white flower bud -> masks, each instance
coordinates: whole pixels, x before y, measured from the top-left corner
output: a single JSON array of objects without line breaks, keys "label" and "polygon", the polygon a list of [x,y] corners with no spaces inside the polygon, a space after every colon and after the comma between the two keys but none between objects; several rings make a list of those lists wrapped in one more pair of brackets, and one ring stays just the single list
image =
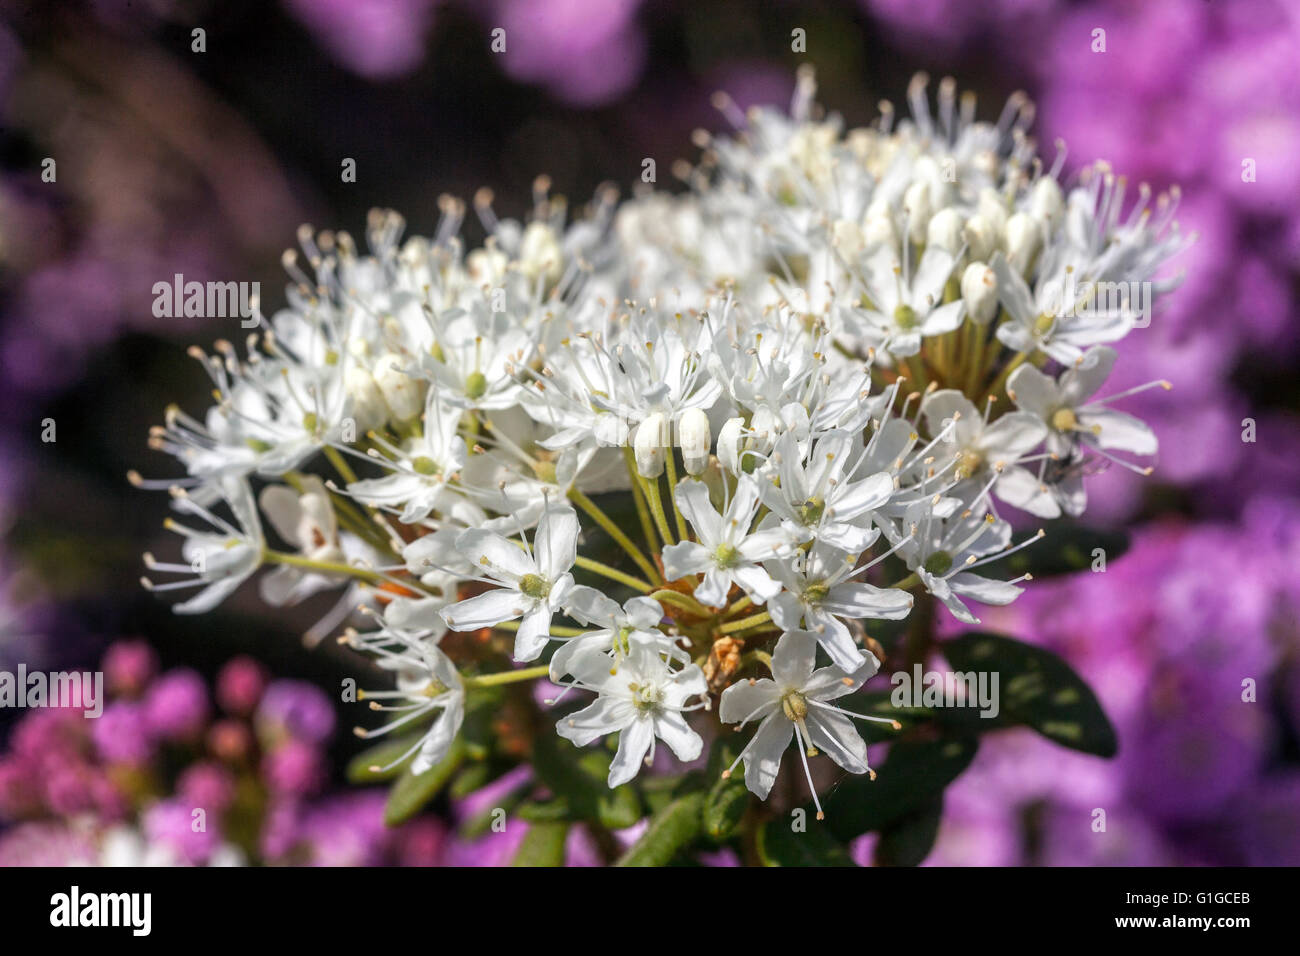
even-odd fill
[{"label": "white flower bud", "polygon": [[949,207],[941,210],[932,217],[927,227],[927,247],[937,248],[956,256],[963,244],[962,228],[963,224],[961,214],[955,209]]},{"label": "white flower bud", "polygon": [[1008,264],[1022,274],[1026,273],[1039,247],[1041,226],[1037,220],[1025,213],[1016,213],[1008,219],[1006,231],[1006,247]]},{"label": "white flower bud", "polygon": [[852,262],[864,252],[866,247],[863,230],[858,224],[850,220],[840,219],[833,223],[831,231],[832,242],[839,253],[845,260]]},{"label": "white flower bud", "polygon": [[1007,207],[1002,197],[995,189],[986,186],[981,189],[978,198],[976,211],[990,226],[1000,239],[1005,232],[1008,216]]},{"label": "white flower bud", "polygon": [[903,203],[906,214],[908,239],[918,245],[925,241],[931,213],[929,190],[925,183],[915,182],[904,192]]},{"label": "white flower bud", "polygon": [[697,408],[691,408],[683,412],[678,423],[678,439],[682,452],[684,466],[687,473],[693,476],[701,475],[707,467],[712,437],[707,413]]},{"label": "white flower bud", "polygon": [[519,267],[521,272],[530,278],[535,278],[543,274],[548,282],[554,282],[560,277],[562,258],[561,248],[554,230],[545,223],[533,221],[525,228],[520,245],[519,258]]},{"label": "white flower bud", "polygon": [[879,209],[869,209],[864,220],[863,233],[864,241],[867,249],[872,250],[885,246],[897,250],[900,246],[892,215],[887,208],[883,207]]},{"label": "white flower bud", "polygon": [[1000,247],[1000,236],[995,226],[984,216],[977,214],[967,220],[962,233],[967,246],[968,255],[975,261],[987,261]]},{"label": "white flower bud", "polygon": [[1057,226],[1063,214],[1064,200],[1059,184],[1053,177],[1044,174],[1034,185],[1031,192],[1029,208],[1031,215],[1053,228]]},{"label": "white flower bud", "polygon": [[348,368],[344,377],[344,388],[352,401],[351,412],[361,433],[383,426],[387,419],[389,412],[382,393],[374,378],[366,369],[354,365]]},{"label": "white flower bud", "polygon": [[634,455],[638,473],[643,477],[651,479],[657,478],[663,473],[665,465],[665,454],[669,439],[667,421],[661,413],[652,413],[638,425],[634,439]]},{"label": "white flower bud", "polygon": [[391,353],[381,358],[374,368],[373,377],[395,421],[406,421],[416,416],[421,411],[422,397],[420,384],[405,373],[406,359]]},{"label": "white flower bud", "polygon": [[742,418],[734,417],[727,420],[720,429],[717,441],[717,453],[720,464],[728,471],[735,475],[739,475],[739,460],[744,423]]},{"label": "white flower bud", "polygon": [[961,281],[961,291],[968,313],[974,321],[982,325],[988,323],[996,313],[998,306],[998,290],[996,276],[992,269],[982,262],[972,262],[963,273]]}]

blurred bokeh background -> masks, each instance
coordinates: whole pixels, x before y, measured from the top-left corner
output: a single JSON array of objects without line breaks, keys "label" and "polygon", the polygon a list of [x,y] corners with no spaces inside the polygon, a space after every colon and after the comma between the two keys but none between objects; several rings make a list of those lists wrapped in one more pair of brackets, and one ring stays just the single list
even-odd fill
[{"label": "blurred bokeh background", "polygon": [[[667,189],[672,159],[689,155],[692,129],[724,127],[708,96],[723,88],[742,104],[787,101],[799,62],[816,65],[821,100],[853,125],[869,122],[881,97],[900,101],[913,71],[955,76],[992,119],[1010,92],[1025,88],[1037,102],[1039,143],[1067,140],[1070,172],[1100,157],[1135,181],[1182,188],[1181,224],[1201,238],[1178,262],[1188,278],[1169,309],[1125,342],[1116,385],[1168,378],[1175,388],[1141,393],[1126,407],[1150,421],[1162,440],[1158,472],[1146,481],[1116,468],[1095,480],[1096,518],[1133,531],[1134,548],[1101,573],[1043,585],[985,623],[1062,652],[1097,690],[1120,734],[1121,756],[1108,762],[1060,750],[1025,731],[998,735],[950,792],[932,864],[1300,864],[1300,386],[1296,385],[1300,339],[1300,8],[1291,0],[1086,0],[765,0],[0,0],[0,668],[104,667],[115,699],[100,722],[0,709],[0,863],[97,858],[183,862],[492,863],[507,859],[516,835],[466,836],[455,828],[482,808],[447,804],[392,835],[381,827],[382,792],[349,790],[340,769],[357,746],[334,687],[357,666],[327,645],[309,652],[298,637],[325,609],[311,602],[289,615],[262,613],[253,588],[202,619],[179,618],[138,586],[140,552],[160,545],[165,499],[129,487],[127,469],[162,474],[167,463],[144,445],[167,403],[202,408],[206,382],[184,347],[239,333],[226,322],[153,318],[153,284],[173,277],[261,282],[267,306],[281,302],[280,254],[301,222],[359,232],[371,206],[399,208],[415,233],[434,229],[439,195],[493,187],[501,214],[523,215],[538,172],[579,202],[606,180],[627,189],[651,156]],[[186,806],[221,807],[223,825],[193,834]],[[1107,832],[1092,831],[1092,809],[1107,809]],[[506,29],[506,52],[489,49],[495,27]],[[791,51],[794,29],[806,30],[807,53]],[[344,159],[356,160],[356,182],[341,181]]]}]

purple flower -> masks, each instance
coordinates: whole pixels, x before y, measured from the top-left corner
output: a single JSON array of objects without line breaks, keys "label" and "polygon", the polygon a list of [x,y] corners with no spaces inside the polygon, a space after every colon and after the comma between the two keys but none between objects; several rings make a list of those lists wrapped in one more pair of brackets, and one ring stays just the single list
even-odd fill
[{"label": "purple flower", "polygon": [[177,668],[161,675],[148,689],[144,702],[146,723],[151,733],[162,739],[177,741],[193,739],[202,731],[209,714],[208,694],[205,682],[197,672],[187,668]]},{"label": "purple flower", "polygon": [[144,765],[152,758],[154,751],[154,740],[144,705],[133,701],[120,700],[109,703],[100,717],[91,723],[91,736],[100,759],[111,764]]},{"label": "purple flower", "polygon": [[254,659],[246,656],[239,656],[228,662],[219,672],[216,683],[216,699],[221,709],[238,716],[247,716],[255,710],[268,681],[266,669]]},{"label": "purple flower", "polygon": [[268,685],[258,707],[254,722],[260,737],[272,740],[285,733],[309,742],[323,743],[331,736],[335,723],[335,715],[329,699],[320,689],[307,682],[295,680],[275,680]]},{"label": "purple flower", "polygon": [[323,756],[316,745],[298,738],[290,738],[285,740],[264,756],[262,762],[262,776],[268,788],[276,795],[304,796],[318,789],[326,775]]},{"label": "purple flower", "polygon": [[157,655],[148,643],[142,640],[116,641],[105,652],[101,666],[104,672],[107,688],[111,693],[135,696],[142,692],[156,672],[158,666]]},{"label": "purple flower", "polygon": [[[156,803],[144,813],[143,828],[148,844],[164,844],[184,863],[198,865],[207,861],[219,844],[220,837],[216,815],[207,808],[192,807],[186,800],[178,798]],[[199,808],[205,811],[203,817],[194,814]]]}]

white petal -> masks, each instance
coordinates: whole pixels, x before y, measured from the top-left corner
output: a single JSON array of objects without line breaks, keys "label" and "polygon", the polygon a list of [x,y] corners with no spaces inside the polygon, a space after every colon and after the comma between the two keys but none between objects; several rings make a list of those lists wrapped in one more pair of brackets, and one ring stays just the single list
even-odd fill
[{"label": "white petal", "polygon": [[616,787],[633,779],[641,769],[644,759],[654,737],[653,724],[649,717],[639,716],[621,731],[618,750],[611,764],[608,780],[610,788]]},{"label": "white petal", "polygon": [[654,719],[654,729],[658,736],[668,745],[679,760],[690,761],[697,759],[702,752],[703,742],[700,736],[690,728],[682,714],[669,711],[662,713]]},{"label": "white petal", "polygon": [[508,589],[495,589],[451,605],[442,611],[442,617],[450,629],[458,631],[470,631],[492,626],[520,617],[527,609],[528,599],[516,591]]}]

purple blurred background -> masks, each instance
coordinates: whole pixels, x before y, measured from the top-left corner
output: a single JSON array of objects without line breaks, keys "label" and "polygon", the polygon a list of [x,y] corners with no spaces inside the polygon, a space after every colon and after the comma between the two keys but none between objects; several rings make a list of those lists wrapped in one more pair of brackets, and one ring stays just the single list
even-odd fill
[{"label": "purple blurred background", "polygon": [[[548,172],[562,194],[585,197],[599,181],[631,184],[648,155],[665,171],[698,126],[721,127],[707,96],[724,87],[742,104],[786,100],[798,62],[816,64],[822,101],[855,124],[868,122],[880,97],[899,101],[914,70],[956,77],[991,119],[1016,88],[1035,97],[1044,153],[1058,136],[1069,144],[1067,174],[1100,157],[1133,181],[1182,188],[1181,225],[1201,238],[1178,262],[1187,279],[1167,310],[1126,340],[1115,386],[1168,378],[1174,389],[1144,391],[1126,407],[1149,420],[1161,438],[1159,469],[1150,480],[1114,468],[1095,479],[1092,517],[1134,531],[1134,549],[1100,573],[1041,583],[985,623],[1063,653],[1095,688],[1120,733],[1121,756],[1109,762],[1062,750],[1023,730],[996,736],[949,793],[931,864],[1300,864],[1300,391],[1296,376],[1300,329],[1300,8],[1290,1],[883,0],[764,3],[632,0],[230,0],[206,3],[0,0],[0,522],[0,665],[104,667],[116,689],[102,721],[0,711],[0,863],[86,858],[110,840],[116,862],[502,863],[519,837],[458,835],[479,805],[441,807],[394,832],[382,828],[382,790],[348,789],[340,769],[355,748],[323,690],[357,668],[325,648],[311,654],[245,595],[207,621],[178,620],[137,590],[138,554],[158,539],[161,508],[125,485],[125,470],[148,460],[143,437],[168,402],[195,404],[203,388],[182,347],[231,331],[151,317],[152,284],[176,273],[283,288],[277,257],[300,222],[357,229],[371,205],[399,207],[417,232],[433,228],[439,195],[492,186],[503,214],[523,213],[534,174]],[[220,826],[192,834],[184,807],[200,799],[222,809]],[[807,55],[790,52],[793,28],[807,31]],[[356,159],[357,182],[340,182],[342,159]],[[506,29],[506,52],[489,49],[494,28]],[[57,161],[56,181],[42,181],[44,159]],[[570,859],[594,861],[592,849],[573,845]],[[205,30],[205,52],[192,50],[194,28]]]}]

